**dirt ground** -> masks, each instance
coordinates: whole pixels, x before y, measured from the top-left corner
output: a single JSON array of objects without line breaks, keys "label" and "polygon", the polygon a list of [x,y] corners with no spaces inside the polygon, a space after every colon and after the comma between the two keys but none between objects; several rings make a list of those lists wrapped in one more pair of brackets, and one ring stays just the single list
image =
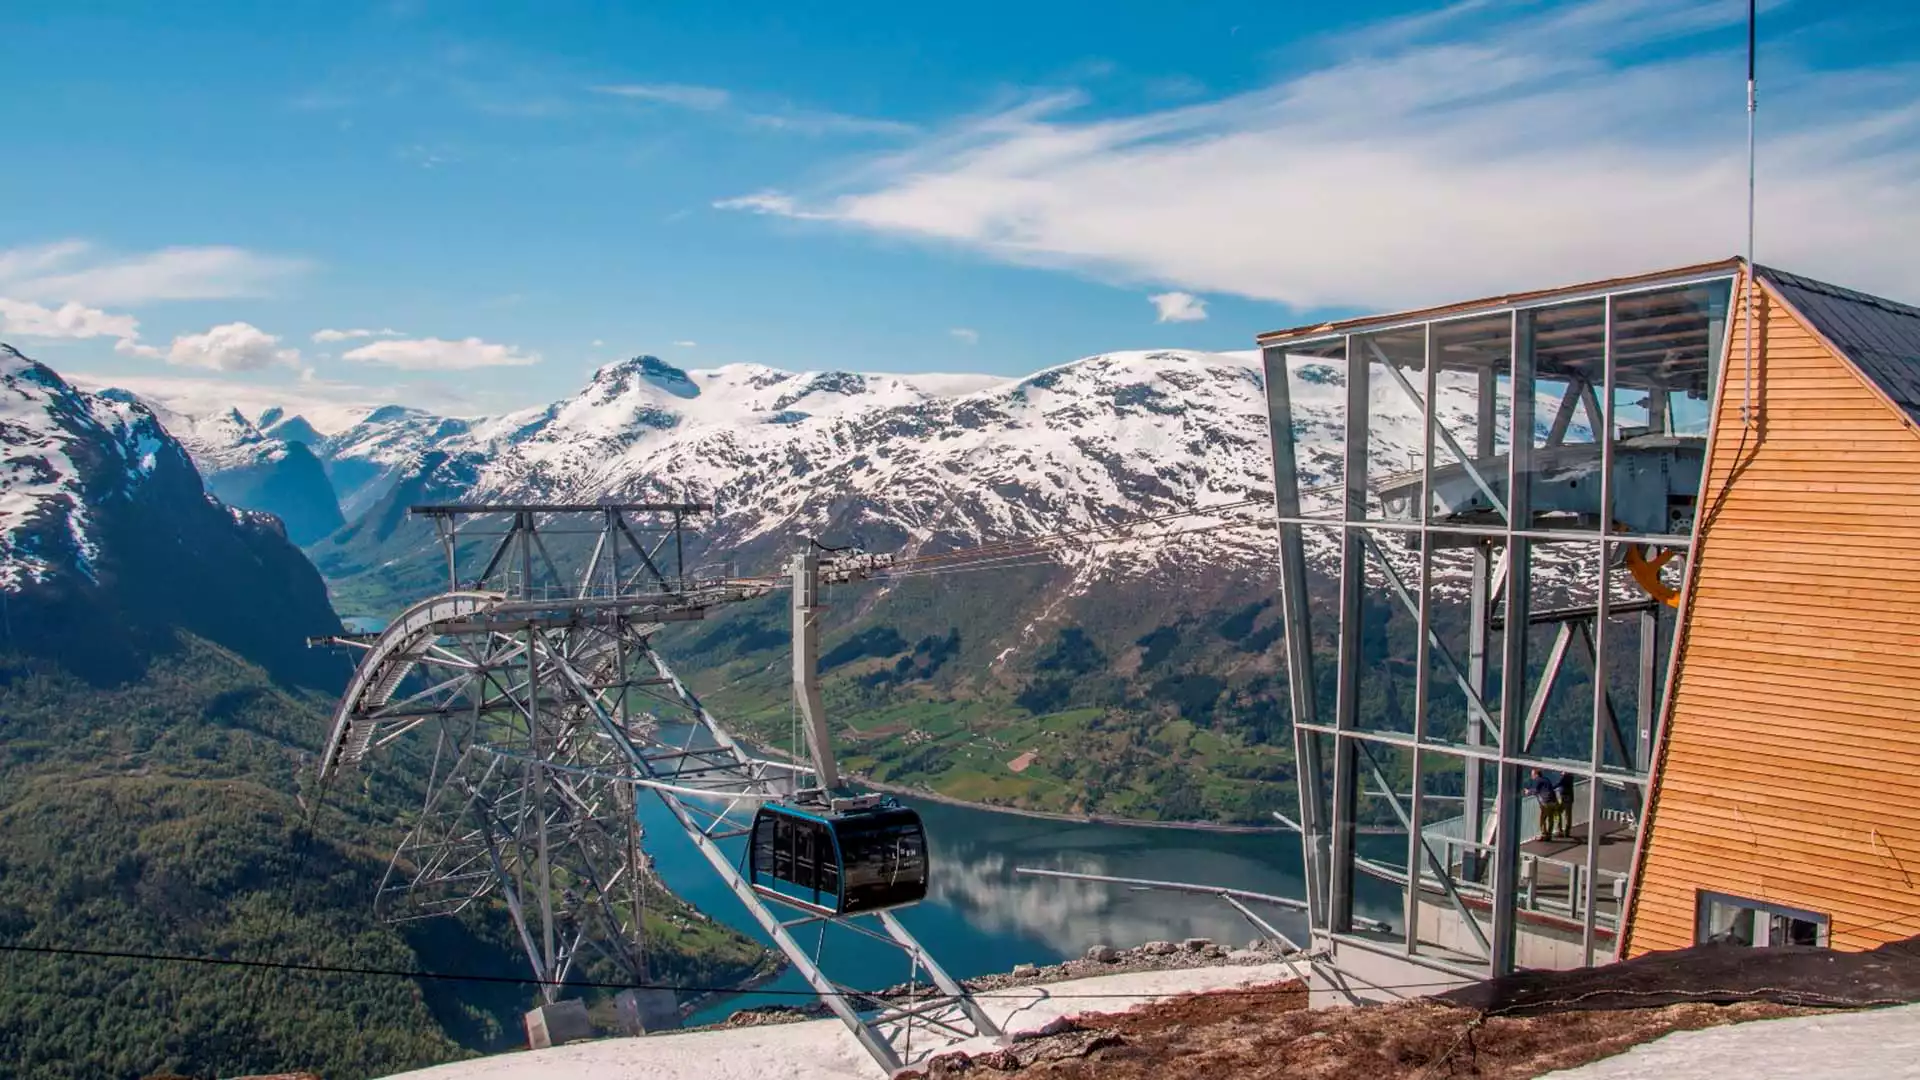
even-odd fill
[{"label": "dirt ground", "polygon": [[1726,1004],[1685,1003],[1654,1008],[1523,1016],[1487,1015],[1470,1008],[1427,1000],[1364,1008],[1307,1010],[1305,990],[1294,982],[1245,992],[1190,995],[1120,1014],[1090,1014],[1059,1022],[1048,1032],[984,1056],[938,1058],[914,1076],[943,1080],[964,1076],[971,1080],[1264,1080],[1435,1080],[1464,1077],[1516,1080],[1610,1056],[1670,1032],[1816,1011],[1765,1002]]}]

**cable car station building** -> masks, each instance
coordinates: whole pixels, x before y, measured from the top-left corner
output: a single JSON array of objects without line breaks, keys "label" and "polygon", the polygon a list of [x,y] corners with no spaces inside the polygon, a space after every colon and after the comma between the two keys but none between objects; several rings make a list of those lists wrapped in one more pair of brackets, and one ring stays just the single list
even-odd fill
[{"label": "cable car station building", "polygon": [[1743,260],[1263,334],[1280,531],[1281,589],[1312,936],[1330,962],[1316,967],[1315,1002],[1410,997],[1521,968],[1571,968],[1712,939],[1859,949],[1920,933],[1920,486],[1920,309],[1760,267],[1750,289]]}]

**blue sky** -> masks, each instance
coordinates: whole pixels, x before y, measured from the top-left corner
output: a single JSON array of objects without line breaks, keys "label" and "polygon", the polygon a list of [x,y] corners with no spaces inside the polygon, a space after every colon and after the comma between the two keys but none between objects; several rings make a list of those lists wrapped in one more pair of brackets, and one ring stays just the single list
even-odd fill
[{"label": "blue sky", "polygon": [[[172,5],[73,3],[10,6],[0,44],[7,155],[0,186],[0,337],[68,372],[335,400],[402,400],[455,411],[489,411],[561,397],[600,363],[647,351],[692,368],[746,360],[791,368],[1021,373],[1111,348],[1246,348],[1257,331],[1331,315],[1447,300],[1734,254],[1744,219],[1744,3],[1713,0],[1468,1],[1447,7],[1386,3],[828,5],[802,14],[785,4],[205,3]],[[1920,301],[1919,17],[1906,4],[1775,2],[1762,9],[1761,259]]]}]

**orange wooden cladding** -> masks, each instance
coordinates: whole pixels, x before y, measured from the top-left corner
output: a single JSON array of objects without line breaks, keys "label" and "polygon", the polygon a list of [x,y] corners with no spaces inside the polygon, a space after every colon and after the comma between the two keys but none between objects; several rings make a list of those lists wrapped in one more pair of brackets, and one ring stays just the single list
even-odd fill
[{"label": "orange wooden cladding", "polygon": [[1703,889],[1826,914],[1834,947],[1859,950],[1920,933],[1920,435],[1895,406],[1763,287],[1759,292],[1753,398],[1758,422],[1751,430],[1742,424],[1743,306],[1737,289],[1706,482],[1699,563],[1688,604],[1685,642],[1629,919],[1625,956],[1694,944],[1697,890]]}]

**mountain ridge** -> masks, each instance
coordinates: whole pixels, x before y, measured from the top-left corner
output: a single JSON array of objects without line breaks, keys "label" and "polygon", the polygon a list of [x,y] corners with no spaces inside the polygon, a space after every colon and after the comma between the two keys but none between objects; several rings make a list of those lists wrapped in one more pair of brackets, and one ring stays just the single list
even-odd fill
[{"label": "mountain ridge", "polygon": [[229,506],[208,492],[187,451],[146,406],[128,397],[77,390],[46,366],[0,344],[0,443],[8,454],[0,464],[0,593],[7,600],[6,647],[88,665],[96,676],[112,679],[135,676],[152,656],[167,651],[176,626],[238,651],[284,679],[315,687],[339,681],[338,669],[304,648],[304,636],[339,632],[324,584],[274,515]]},{"label": "mountain ridge", "polygon": [[[1,1072],[60,1080],[133,1079],[165,1072],[228,1076],[305,1065],[345,1079],[382,1074],[518,1044],[535,990],[513,983],[525,966],[503,910],[482,904],[454,919],[396,927],[366,914],[392,849],[422,801],[429,764],[410,746],[323,801],[312,768],[351,661],[305,644],[309,636],[341,633],[325,583],[274,515],[231,507],[209,492],[185,446],[133,395],[80,391],[48,367],[0,345],[0,751],[0,923],[9,941],[49,950],[15,956],[0,983],[0,1040],[10,1049]],[[769,956],[745,937],[701,919],[649,878],[647,949],[657,976],[686,985],[724,985],[764,970]],[[396,970],[452,970],[502,979],[494,984],[228,969],[112,955],[139,952]],[[242,416],[215,419],[258,449]]]}]

